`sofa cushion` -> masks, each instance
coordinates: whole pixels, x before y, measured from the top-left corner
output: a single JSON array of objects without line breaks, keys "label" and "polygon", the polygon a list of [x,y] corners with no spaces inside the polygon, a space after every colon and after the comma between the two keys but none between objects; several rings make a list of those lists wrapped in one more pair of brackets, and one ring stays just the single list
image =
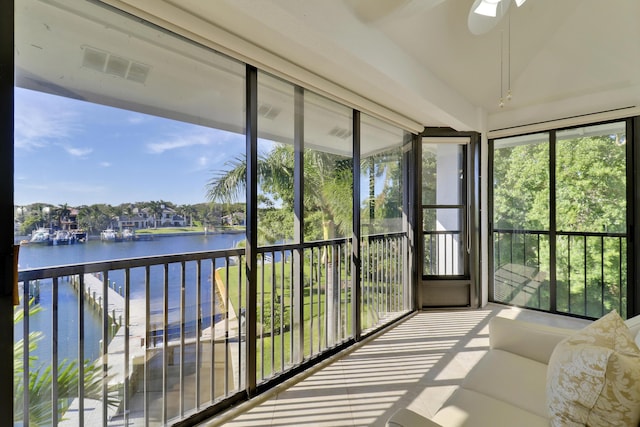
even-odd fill
[{"label": "sofa cushion", "polygon": [[462,388],[457,390],[432,419],[443,427],[460,427],[464,426],[483,427],[506,427],[523,426],[532,427],[543,426],[548,427],[548,419],[519,408],[518,407],[475,391]]},{"label": "sofa cushion", "polygon": [[471,371],[467,376],[462,387],[471,390],[481,393],[516,406],[545,418],[549,416],[546,399],[546,381],[547,365],[506,351],[494,349],[485,355]]},{"label": "sofa cushion", "polygon": [[556,426],[579,425],[602,426],[637,426],[640,419],[640,352],[629,330],[617,313],[613,311],[560,343],[554,350],[550,359],[547,375],[547,395],[551,425]]},{"label": "sofa cushion", "polygon": [[640,346],[640,315],[625,320],[625,323],[629,329],[633,337],[634,335],[635,337],[635,341],[639,348]]},{"label": "sofa cushion", "polygon": [[633,317],[626,320],[625,319],[625,323],[633,336],[637,336],[640,332],[640,315]]},{"label": "sofa cushion", "polygon": [[490,345],[492,349],[498,349],[503,350],[547,364],[552,353],[556,345],[576,331],[518,320],[499,317],[494,317],[490,322]]}]

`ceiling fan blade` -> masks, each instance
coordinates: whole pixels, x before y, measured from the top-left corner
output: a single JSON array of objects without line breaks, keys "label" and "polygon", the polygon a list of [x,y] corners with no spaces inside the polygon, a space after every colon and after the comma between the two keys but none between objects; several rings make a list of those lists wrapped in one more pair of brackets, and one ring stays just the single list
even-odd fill
[{"label": "ceiling fan blade", "polygon": [[508,11],[511,1],[509,0],[502,0],[497,5],[495,17],[482,15],[475,12],[483,1],[484,0],[475,0],[469,11],[468,18],[468,27],[471,33],[475,35],[481,35],[487,33],[496,26]]}]

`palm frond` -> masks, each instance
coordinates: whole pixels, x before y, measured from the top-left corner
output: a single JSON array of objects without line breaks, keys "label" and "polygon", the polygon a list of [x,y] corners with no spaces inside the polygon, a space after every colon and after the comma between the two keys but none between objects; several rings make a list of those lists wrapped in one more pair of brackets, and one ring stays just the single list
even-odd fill
[{"label": "palm frond", "polygon": [[217,172],[206,185],[206,190],[207,198],[211,201],[218,201],[230,203],[238,199],[241,194],[246,190],[246,155],[242,154],[224,164],[229,168],[225,171]]}]

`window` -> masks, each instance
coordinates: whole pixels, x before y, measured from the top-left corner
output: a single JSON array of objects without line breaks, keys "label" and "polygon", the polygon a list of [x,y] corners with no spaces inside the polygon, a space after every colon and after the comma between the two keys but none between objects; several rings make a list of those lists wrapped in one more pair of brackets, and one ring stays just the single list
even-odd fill
[{"label": "window", "polygon": [[624,315],[627,309],[627,186],[628,148],[626,144],[626,122],[615,122],[496,140],[493,144],[493,300],[524,306],[595,318],[615,309]]}]

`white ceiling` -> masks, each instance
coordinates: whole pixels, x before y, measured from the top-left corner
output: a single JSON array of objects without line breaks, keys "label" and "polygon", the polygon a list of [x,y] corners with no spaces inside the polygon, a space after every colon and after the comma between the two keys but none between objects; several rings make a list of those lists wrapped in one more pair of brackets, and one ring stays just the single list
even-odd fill
[{"label": "white ceiling", "polygon": [[[107,0],[104,1],[206,44],[210,44],[239,59],[286,76],[307,86],[324,88],[325,93],[354,92],[365,111],[376,103],[420,126],[447,126],[459,130],[492,130],[640,105],[640,0],[529,0],[521,7],[510,6],[511,60],[501,60],[501,36],[506,37],[508,19],[503,19],[488,34],[473,36],[467,26],[471,0]],[[190,98],[186,104],[178,106],[180,99],[170,92],[170,77],[186,70],[169,70],[170,62],[152,52],[156,47],[154,34],[138,43],[126,35],[127,20],[107,22],[79,18],[84,15],[63,10],[81,5],[75,0],[31,0],[16,8],[18,27],[24,11],[29,13],[37,30],[25,32],[16,41],[16,58],[21,86],[35,86],[36,77],[41,90],[55,91],[52,84],[64,81],[66,90],[76,91],[76,97],[117,105],[117,100],[105,99],[119,89],[121,97],[150,106],[172,108],[197,116],[203,109]],[[106,90],[107,80],[102,80],[105,90],[84,79],[76,63],[85,45],[116,52],[126,43],[140,55],[134,59],[152,66],[153,76],[162,70],[166,79],[158,81],[162,89],[153,88],[150,81],[135,94],[124,87]],[[72,31],[56,45],[48,35],[57,23],[59,31],[80,24],[88,39],[73,38]],[[501,61],[504,92],[510,75],[513,97],[502,109],[498,106],[501,90]],[[197,51],[177,45],[172,52],[203,62]],[[104,46],[107,30],[120,27],[121,31]],[[50,76],[31,76],[32,72],[49,69]],[[167,99],[158,99],[161,90]]]},{"label": "white ceiling", "polygon": [[[476,37],[468,30],[467,21],[472,0],[219,0],[212,2],[197,0],[165,0],[169,4],[239,36],[243,39],[399,113],[426,126],[450,126],[460,130],[490,130],[640,105],[640,0],[529,0],[520,8],[510,7],[511,49],[510,76],[513,99],[499,109],[501,77],[501,36],[507,37],[509,25],[506,17],[490,32]],[[156,3],[128,0],[154,14],[162,8]],[[503,83],[506,91],[509,63],[505,49]]]}]

